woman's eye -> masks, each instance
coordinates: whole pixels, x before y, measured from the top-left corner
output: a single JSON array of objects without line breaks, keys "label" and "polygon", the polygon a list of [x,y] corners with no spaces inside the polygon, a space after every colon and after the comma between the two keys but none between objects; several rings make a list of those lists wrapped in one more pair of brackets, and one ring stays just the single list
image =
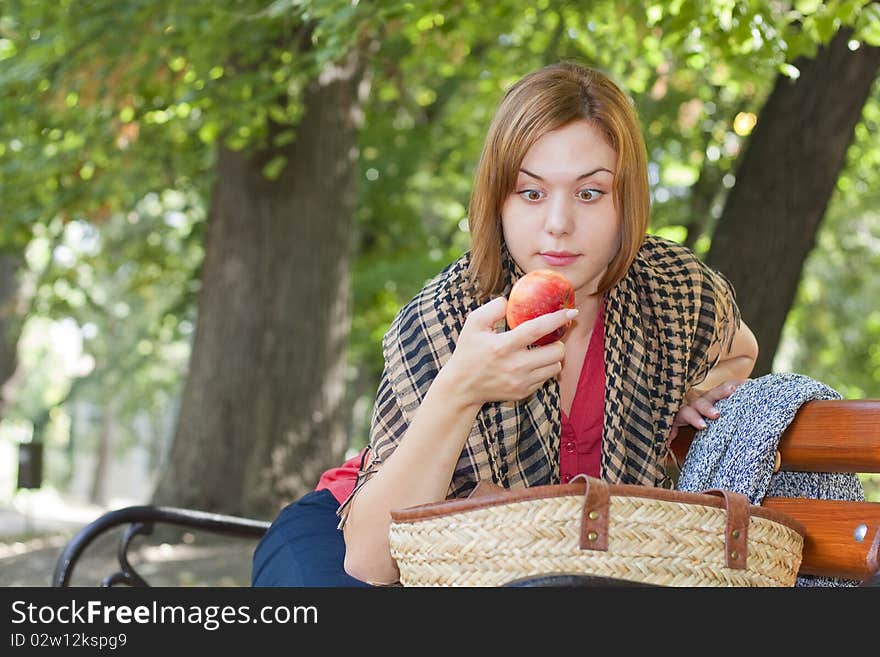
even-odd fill
[{"label": "woman's eye", "polygon": [[537,190],[532,189],[523,190],[517,193],[526,200],[531,201],[535,201],[540,200],[541,196],[541,192]]},{"label": "woman's eye", "polygon": [[596,200],[604,193],[599,190],[593,189],[585,189],[578,192],[578,194],[582,200],[588,201],[592,201]]}]

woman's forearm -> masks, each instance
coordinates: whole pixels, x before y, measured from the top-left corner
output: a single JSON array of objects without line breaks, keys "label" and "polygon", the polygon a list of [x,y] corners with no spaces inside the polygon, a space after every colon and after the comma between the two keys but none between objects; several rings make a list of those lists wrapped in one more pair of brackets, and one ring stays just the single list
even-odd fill
[{"label": "woman's forearm", "polygon": [[709,371],[705,379],[696,387],[702,390],[709,390],[728,381],[737,381],[748,378],[751,373],[755,363],[755,359],[749,355],[745,355],[727,359],[719,362]]},{"label": "woman's forearm", "polygon": [[391,555],[389,542],[390,510],[437,501],[445,499],[453,473],[480,406],[458,397],[454,379],[442,370],[430,388],[399,445],[353,500],[344,528],[346,548],[345,569],[352,576],[370,583],[383,584],[396,582],[399,577],[397,566]]},{"label": "woman's forearm", "polygon": [[748,378],[751,374],[759,353],[759,349],[757,341],[751,330],[744,321],[741,321],[727,353],[722,354],[715,366],[709,370],[704,380],[694,387],[700,390],[708,391],[729,381],[740,381]]}]

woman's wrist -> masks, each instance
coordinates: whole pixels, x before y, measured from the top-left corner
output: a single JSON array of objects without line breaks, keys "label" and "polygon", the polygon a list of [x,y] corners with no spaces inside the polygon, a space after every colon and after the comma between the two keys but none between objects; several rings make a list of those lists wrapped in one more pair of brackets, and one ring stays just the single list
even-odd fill
[{"label": "woman's wrist", "polygon": [[450,361],[442,367],[431,386],[430,392],[440,397],[453,406],[454,410],[462,413],[471,412],[475,414],[483,404],[474,398],[464,380],[457,372],[451,360]]}]

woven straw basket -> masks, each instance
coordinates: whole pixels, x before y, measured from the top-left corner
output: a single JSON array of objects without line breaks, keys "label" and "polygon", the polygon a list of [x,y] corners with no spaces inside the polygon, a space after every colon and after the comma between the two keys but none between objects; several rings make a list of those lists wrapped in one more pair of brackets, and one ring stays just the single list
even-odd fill
[{"label": "woven straw basket", "polygon": [[600,480],[582,475],[572,483],[509,491],[489,484],[490,492],[481,484],[470,497],[391,511],[390,544],[404,586],[499,586],[527,577],[554,574],[577,574],[670,586],[794,586],[802,555],[804,528],[796,521],[778,512],[754,506],[741,494],[717,490],[699,494],[630,485],[610,485]]}]

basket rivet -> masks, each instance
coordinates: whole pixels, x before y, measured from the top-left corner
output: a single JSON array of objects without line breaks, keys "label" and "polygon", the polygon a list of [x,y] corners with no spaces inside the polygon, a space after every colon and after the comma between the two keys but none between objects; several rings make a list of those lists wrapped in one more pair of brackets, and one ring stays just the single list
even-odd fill
[{"label": "basket rivet", "polygon": [[599,513],[597,511],[593,510],[594,511],[590,511],[588,515],[589,519],[594,520],[595,520],[599,517]]},{"label": "basket rivet", "polygon": [[599,535],[595,532],[589,532],[587,536],[588,540],[591,541],[596,541]]},{"label": "basket rivet", "polygon": [[739,555],[738,556],[738,551],[734,550],[730,553],[730,558],[734,560],[737,560]]},{"label": "basket rivet", "polygon": [[732,536],[734,539],[738,539],[740,535],[740,533],[738,529],[734,529],[732,532]]}]

